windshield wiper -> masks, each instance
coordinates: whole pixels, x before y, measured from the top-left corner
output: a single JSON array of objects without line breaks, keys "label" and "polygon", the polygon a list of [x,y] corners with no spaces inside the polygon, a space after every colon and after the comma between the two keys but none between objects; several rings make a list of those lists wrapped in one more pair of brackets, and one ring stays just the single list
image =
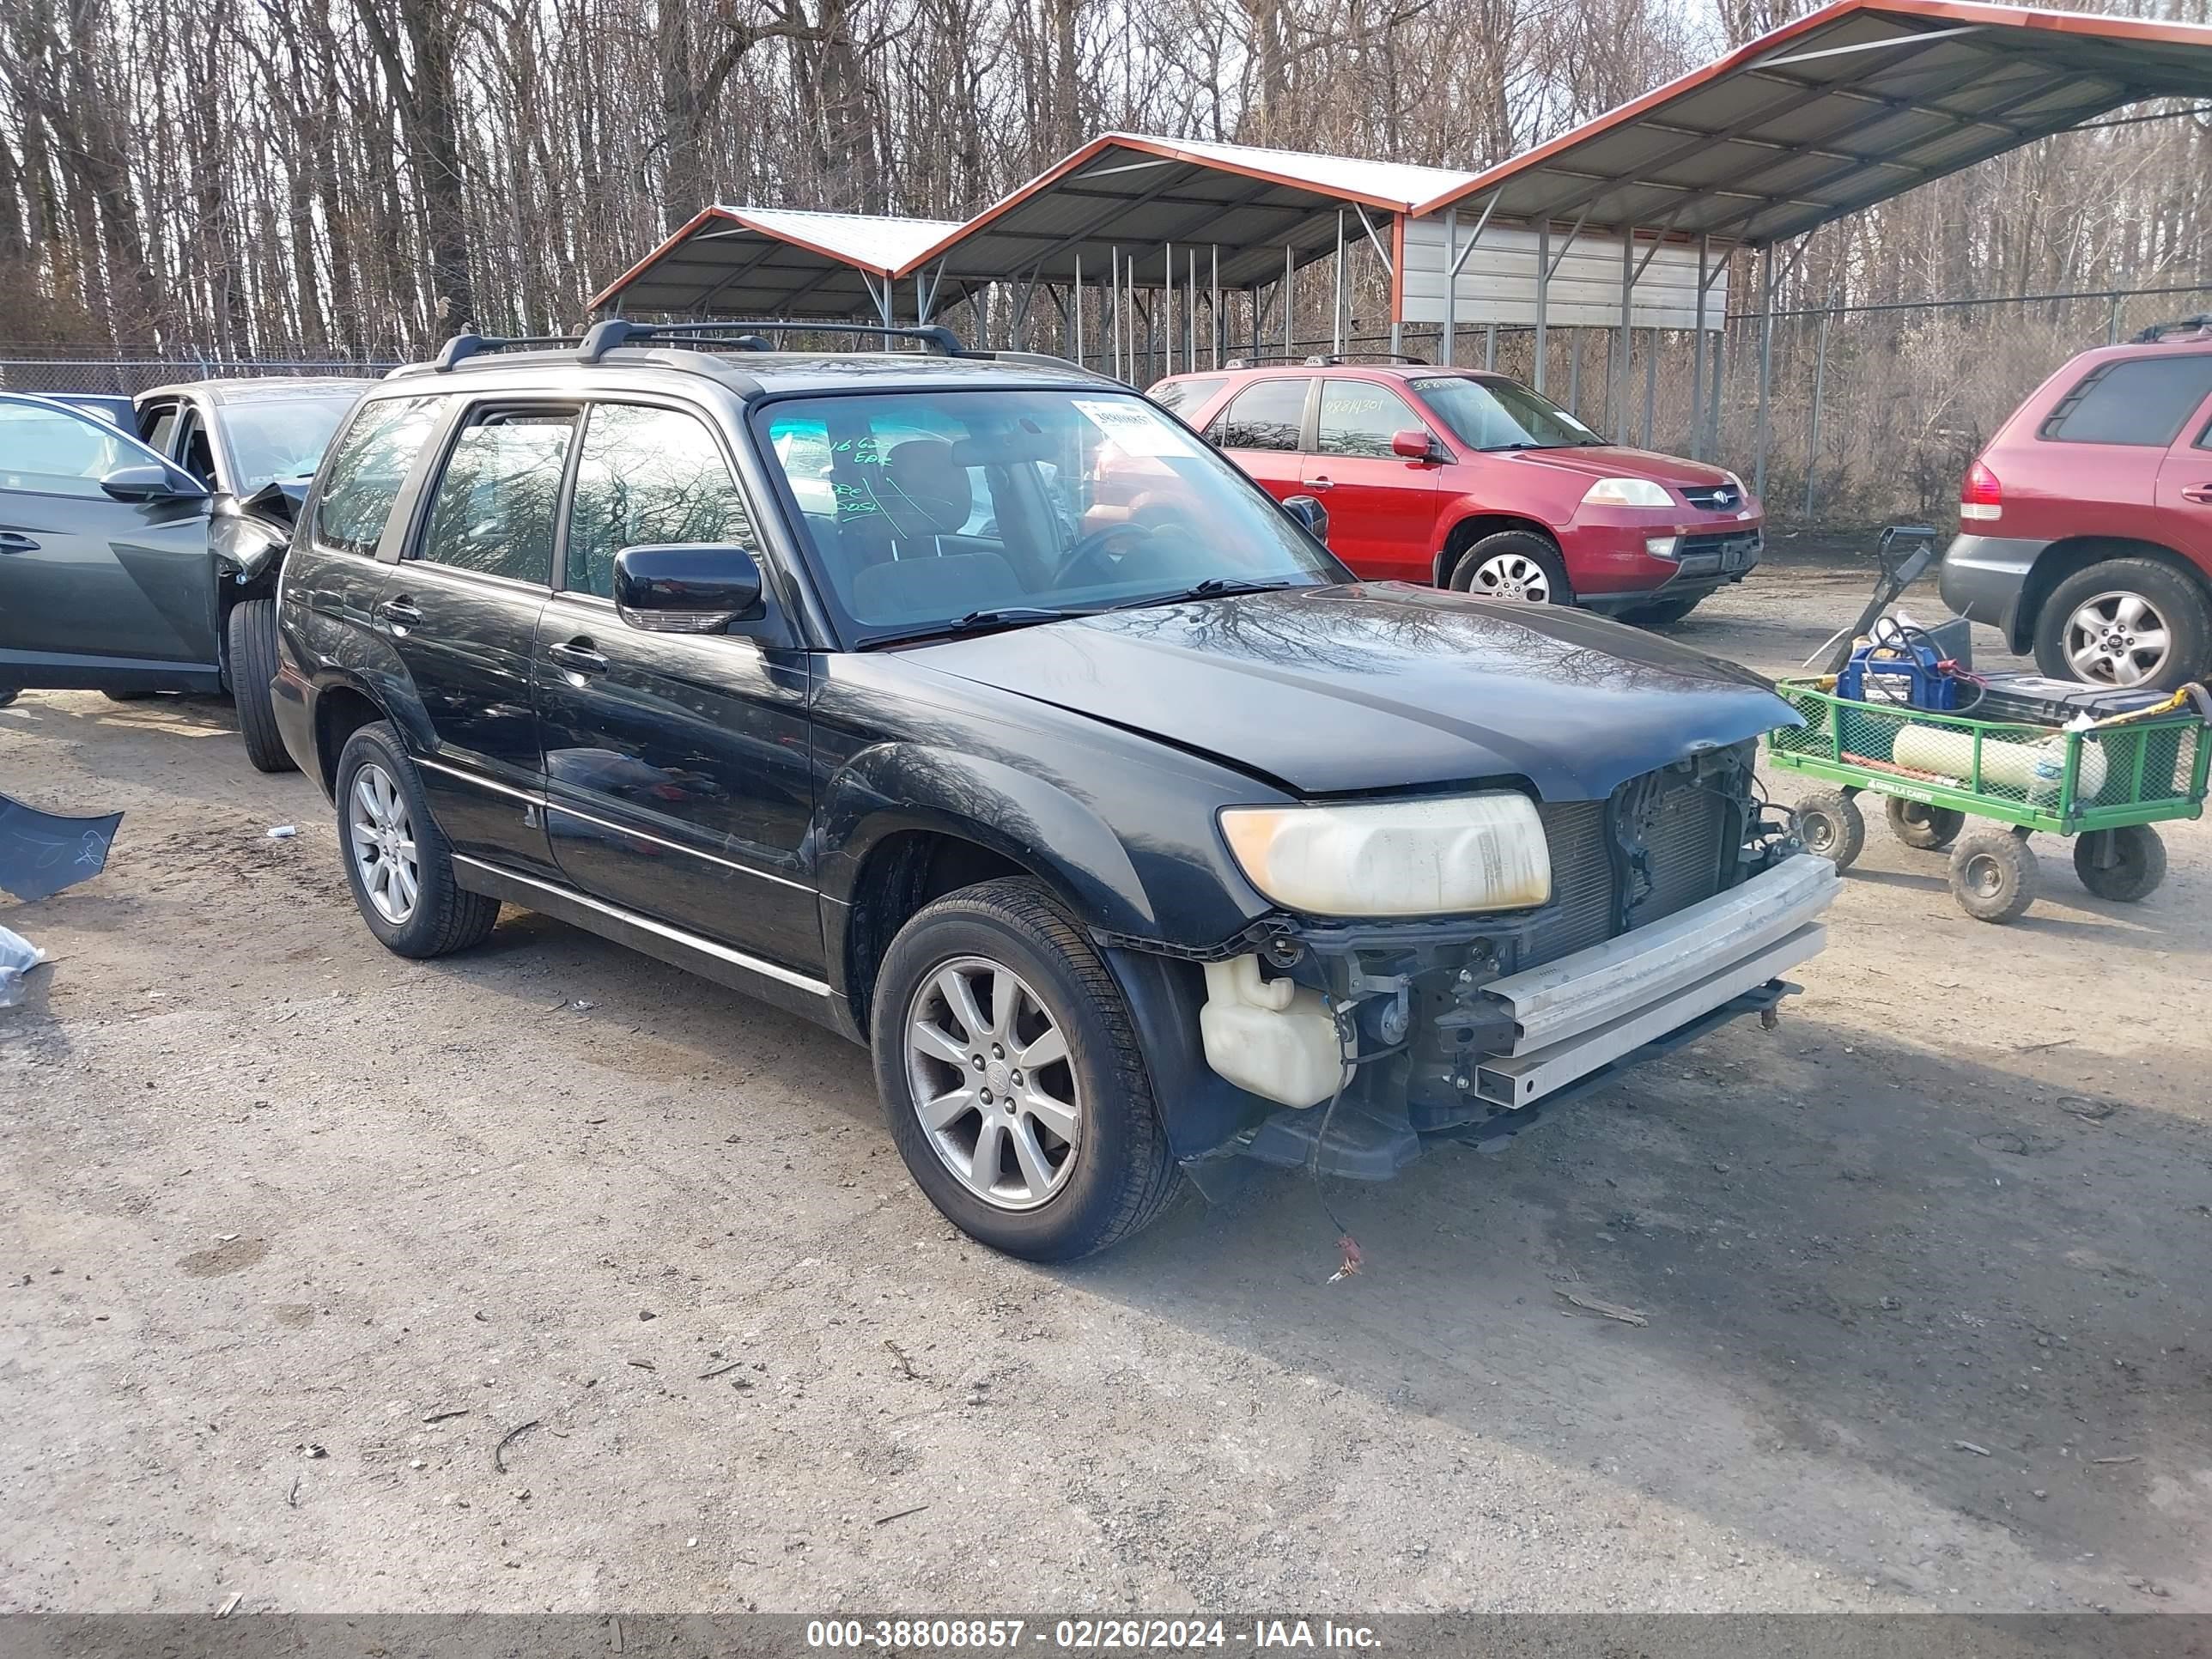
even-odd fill
[{"label": "windshield wiper", "polygon": [[1280,579],[1207,577],[1179,592],[1161,595],[1148,596],[1116,604],[1110,609],[1118,610],[1145,608],[1241,593],[1274,591],[1289,586],[1304,585]]},{"label": "windshield wiper", "polygon": [[862,643],[863,649],[933,638],[956,636],[992,629],[1062,620],[1087,613],[1079,610],[1036,606],[1009,606],[975,610],[955,619],[872,637]]}]

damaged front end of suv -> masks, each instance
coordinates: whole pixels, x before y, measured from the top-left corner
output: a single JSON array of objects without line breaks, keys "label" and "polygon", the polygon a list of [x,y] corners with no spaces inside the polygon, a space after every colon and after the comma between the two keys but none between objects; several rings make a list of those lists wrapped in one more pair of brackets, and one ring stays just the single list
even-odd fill
[{"label": "damaged front end of suv", "polygon": [[[1766,810],[1755,791],[1752,739],[1683,757],[1622,783],[1604,799],[1543,803],[1513,790],[1462,796],[1407,819],[1394,807],[1340,809],[1336,823],[1306,823],[1328,807],[1226,814],[1228,836],[1264,889],[1307,901],[1253,926],[1242,953],[1206,962],[1200,1024],[1208,1066],[1274,1108],[1221,1150],[1358,1178],[1383,1179],[1437,1142],[1498,1143],[1628,1068],[1748,1013],[1769,1021],[1792,985],[1781,975],[1819,951],[1838,879],[1827,861],[1802,856],[1785,822]],[[1350,866],[1411,859],[1443,874],[1438,908],[1477,912],[1437,919],[1328,919],[1315,880],[1331,857]]]}]

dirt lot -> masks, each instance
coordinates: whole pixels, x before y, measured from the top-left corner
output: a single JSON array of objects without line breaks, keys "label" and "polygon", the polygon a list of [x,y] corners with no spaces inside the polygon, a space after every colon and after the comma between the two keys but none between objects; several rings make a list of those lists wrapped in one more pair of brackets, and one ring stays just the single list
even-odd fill
[{"label": "dirt lot", "polygon": [[[314,1609],[2043,1608],[2212,1609],[2212,830],[2174,828],[2168,887],[2141,909],[2091,901],[2046,844],[2047,896],[2008,931],[1967,921],[1944,893],[1940,860],[1875,834],[1779,1031],[1740,1024],[1552,1121],[1496,1157],[1442,1155],[1387,1187],[1336,1188],[1368,1271],[1332,1286],[1333,1234],[1306,1184],[1268,1173],[1224,1206],[1188,1200],[1131,1248],[1067,1272],[1001,1261],[957,1238],[912,1188],[880,1127],[864,1054],[794,1020],[554,923],[512,913],[485,950],[426,968],[377,948],[345,901],[329,811],[305,779],[252,773],[221,705],[33,694],[0,714],[0,787],[56,809],[127,812],[103,878],[1,917],[58,957],[1,1022],[1,1608]],[[1784,562],[1677,630],[1697,646],[1779,671],[1857,608],[1863,574]],[[1576,1310],[1565,1291],[1644,1311],[1642,1328]]]}]

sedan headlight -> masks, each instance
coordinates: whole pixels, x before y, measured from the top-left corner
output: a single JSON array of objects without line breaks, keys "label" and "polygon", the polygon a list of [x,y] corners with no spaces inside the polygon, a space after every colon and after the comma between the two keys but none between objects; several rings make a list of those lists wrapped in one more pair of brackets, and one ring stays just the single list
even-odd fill
[{"label": "sedan headlight", "polygon": [[1352,805],[1227,808],[1219,814],[1224,836],[1243,873],[1263,895],[1287,908],[1311,915],[1353,917],[1418,916],[1525,908],[1547,902],[1553,887],[1547,841],[1535,805],[1521,793],[1497,792],[1449,798]]},{"label": "sedan headlight", "polygon": [[1666,508],[1674,504],[1664,486],[1647,479],[1619,477],[1601,479],[1590,485],[1583,498],[1584,505]]}]

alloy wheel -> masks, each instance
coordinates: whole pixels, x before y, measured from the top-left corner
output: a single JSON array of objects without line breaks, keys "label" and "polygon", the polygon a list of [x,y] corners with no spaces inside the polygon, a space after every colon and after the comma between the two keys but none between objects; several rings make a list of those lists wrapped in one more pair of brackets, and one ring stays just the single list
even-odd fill
[{"label": "alloy wheel", "polygon": [[1549,603],[1553,598],[1548,575],[1541,565],[1524,554],[1504,551],[1484,561],[1474,572],[1470,591],[1496,598],[1536,603]]},{"label": "alloy wheel", "polygon": [[415,909],[419,891],[420,872],[414,830],[404,799],[393,778],[380,766],[369,762],[357,769],[349,796],[348,829],[352,856],[363,890],[383,919],[396,927],[405,923]]},{"label": "alloy wheel", "polygon": [[2062,641],[2066,658],[2076,675],[2087,683],[2129,687],[2147,684],[2165,668],[2171,647],[2168,624],[2155,607],[2141,594],[2122,590],[2097,594],[2078,605],[2068,619]]},{"label": "alloy wheel", "polygon": [[1083,1107],[1065,1033],[1033,988],[1011,969],[984,958],[969,956],[946,963],[924,981],[912,999],[906,1020],[908,1078],[915,1109],[938,1157],[969,1192],[996,1208],[1016,1211],[1038,1208],[1062,1188],[1073,1170],[1081,1137]]}]

